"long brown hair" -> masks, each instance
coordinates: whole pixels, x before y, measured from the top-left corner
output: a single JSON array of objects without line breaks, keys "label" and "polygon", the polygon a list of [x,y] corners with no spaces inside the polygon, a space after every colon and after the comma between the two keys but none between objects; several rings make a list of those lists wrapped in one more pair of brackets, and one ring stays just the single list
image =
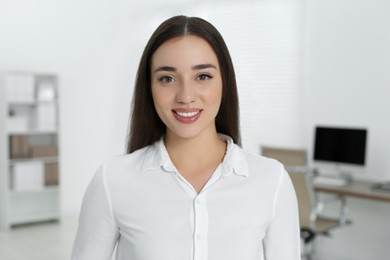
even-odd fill
[{"label": "long brown hair", "polygon": [[151,60],[152,56],[159,46],[168,40],[177,37],[188,35],[198,36],[208,42],[213,49],[219,61],[221,72],[223,86],[222,95],[222,101],[215,121],[217,132],[230,136],[236,144],[241,145],[239,127],[239,107],[237,89],[234,69],[228,49],[222,37],[215,27],[208,22],[198,17],[174,16],[161,24],[152,35],[147,44],[141,57],[136,78],[132,104],[131,120],[129,128],[127,147],[127,154],[149,145],[160,139],[166,130],[166,127],[157,114],[153,102],[151,90]]}]

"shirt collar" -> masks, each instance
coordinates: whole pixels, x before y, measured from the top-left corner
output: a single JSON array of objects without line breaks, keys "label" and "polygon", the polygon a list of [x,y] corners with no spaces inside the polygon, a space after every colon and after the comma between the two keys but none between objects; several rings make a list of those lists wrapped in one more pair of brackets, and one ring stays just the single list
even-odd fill
[{"label": "shirt collar", "polygon": [[146,148],[144,160],[142,166],[142,171],[144,171],[159,168],[161,167],[166,170],[170,170],[174,171],[175,169],[174,165],[173,164],[170,159],[169,155],[165,147],[163,137],[161,137],[160,140],[156,141],[155,143],[151,145]]},{"label": "shirt collar", "polygon": [[[234,174],[245,177],[248,177],[248,173],[249,174],[247,161],[243,150],[237,145],[233,142],[232,138],[226,135],[222,134],[218,134],[219,138],[227,143],[227,147],[226,152],[224,159],[222,163],[223,170],[222,171],[222,177],[226,177],[230,176]],[[162,167],[166,171],[172,172],[177,171],[171,160],[167,151],[162,136],[162,138],[146,148],[144,160],[142,164],[142,171],[154,169]]]}]

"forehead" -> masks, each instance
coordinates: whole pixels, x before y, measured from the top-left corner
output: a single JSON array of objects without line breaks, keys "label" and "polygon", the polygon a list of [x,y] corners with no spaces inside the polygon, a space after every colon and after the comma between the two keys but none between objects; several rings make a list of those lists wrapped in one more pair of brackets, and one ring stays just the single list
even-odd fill
[{"label": "forehead", "polygon": [[163,43],[155,52],[152,57],[152,68],[164,65],[168,65],[177,67],[184,66],[192,66],[197,64],[210,63],[215,64],[213,65],[218,66],[218,59],[214,51],[208,42],[200,37],[191,35],[176,37],[169,40]]}]

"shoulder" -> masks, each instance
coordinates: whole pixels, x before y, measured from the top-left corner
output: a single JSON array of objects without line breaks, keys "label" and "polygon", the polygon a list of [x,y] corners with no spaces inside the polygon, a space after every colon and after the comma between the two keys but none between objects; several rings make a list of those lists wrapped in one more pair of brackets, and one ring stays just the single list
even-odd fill
[{"label": "shoulder", "polygon": [[255,174],[263,173],[272,174],[278,174],[284,170],[284,166],[280,162],[276,160],[271,158],[265,157],[257,153],[249,152],[243,148],[233,143],[230,154],[231,156],[229,159],[231,160],[235,167],[242,167],[245,163],[249,176]]},{"label": "shoulder", "polygon": [[253,181],[258,181],[262,183],[267,183],[273,186],[278,186],[282,182],[285,177],[286,173],[283,164],[276,160],[271,158],[265,157],[261,155],[245,151],[241,149],[242,152],[246,160],[247,165],[248,169],[248,177]]},{"label": "shoulder", "polygon": [[284,166],[278,161],[274,159],[266,157],[263,156],[258,154],[247,152],[243,150],[243,152],[248,163],[248,167],[253,170],[265,170],[273,172],[279,172],[283,170]]},{"label": "shoulder", "polygon": [[243,151],[247,160],[249,177],[248,179],[255,186],[262,189],[262,192],[265,192],[273,197],[273,201],[276,201],[282,191],[283,194],[288,194],[288,196],[292,196],[294,192],[293,186],[289,175],[285,169],[284,165],[278,161],[272,158],[265,157],[261,155],[247,152]]},{"label": "shoulder", "polygon": [[146,153],[147,153],[151,146],[146,147],[142,148],[133,152],[129,154],[120,155],[107,159],[100,167],[103,175],[112,176],[119,175],[124,173],[129,174],[133,174],[139,172],[141,172]]}]

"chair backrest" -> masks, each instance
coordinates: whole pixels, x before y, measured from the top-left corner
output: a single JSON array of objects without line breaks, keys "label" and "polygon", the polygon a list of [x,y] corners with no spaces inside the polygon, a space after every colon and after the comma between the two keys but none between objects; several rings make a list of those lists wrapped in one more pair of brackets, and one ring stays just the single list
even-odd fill
[{"label": "chair backrest", "polygon": [[[310,228],[312,226],[311,217],[314,204],[314,192],[310,182],[307,175],[307,171],[303,169],[307,166],[307,157],[305,149],[297,149],[285,148],[266,146],[261,147],[263,157],[264,156],[275,159],[283,164],[288,172],[293,183],[297,198],[298,202],[299,210],[300,227]],[[299,166],[303,166],[300,169]]]},{"label": "chair backrest", "polygon": [[285,148],[266,146],[262,146],[261,149],[264,156],[276,159],[287,167],[292,166],[306,166],[307,162],[306,157],[306,150],[304,149],[297,149]]},{"label": "chair backrest", "polygon": [[289,174],[291,179],[295,190],[298,202],[299,212],[300,226],[306,228],[313,228],[312,215],[314,204],[314,192],[309,181],[306,173],[302,172],[294,172]]}]

